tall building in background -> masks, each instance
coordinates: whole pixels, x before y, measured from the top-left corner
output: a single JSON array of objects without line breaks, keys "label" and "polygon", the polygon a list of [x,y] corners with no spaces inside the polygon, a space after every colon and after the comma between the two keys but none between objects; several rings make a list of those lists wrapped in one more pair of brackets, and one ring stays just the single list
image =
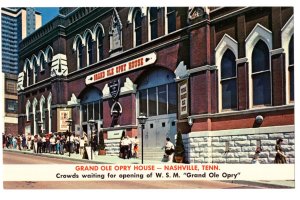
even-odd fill
[{"label": "tall building in background", "polygon": [[7,73],[18,74],[18,45],[21,40],[32,33],[42,25],[42,18],[40,13],[34,10],[34,8],[1,8],[1,14],[2,36],[2,72]]},{"label": "tall building in background", "polygon": [[17,81],[18,71],[19,61],[18,63],[19,55],[19,49],[18,45],[23,39],[32,33],[42,25],[42,18],[41,13],[37,12],[34,8],[1,8],[1,13],[2,47],[1,51],[2,53],[2,59],[1,86],[3,83],[2,95],[4,98],[1,111],[4,114],[1,114],[1,121],[4,122],[5,133],[17,134],[18,121],[17,106],[18,102],[17,93]]}]

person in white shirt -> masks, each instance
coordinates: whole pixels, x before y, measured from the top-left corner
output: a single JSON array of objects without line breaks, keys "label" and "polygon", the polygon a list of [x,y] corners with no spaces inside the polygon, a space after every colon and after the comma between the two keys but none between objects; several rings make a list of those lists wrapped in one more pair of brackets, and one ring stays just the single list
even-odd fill
[{"label": "person in white shirt", "polygon": [[166,138],[166,143],[164,147],[165,149],[165,153],[164,157],[168,159],[167,160],[168,162],[172,162],[173,158],[174,148],[175,150],[173,143],[171,142],[169,137]]}]

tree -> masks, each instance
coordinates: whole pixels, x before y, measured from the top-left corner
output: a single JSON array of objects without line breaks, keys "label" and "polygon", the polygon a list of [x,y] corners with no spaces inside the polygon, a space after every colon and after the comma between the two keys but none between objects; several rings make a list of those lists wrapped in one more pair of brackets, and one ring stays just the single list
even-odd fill
[{"label": "tree", "polygon": [[104,141],[103,131],[100,131],[99,136],[99,146],[100,150],[105,150],[105,146]]},{"label": "tree", "polygon": [[183,158],[185,151],[183,141],[181,132],[179,130],[177,133],[176,142],[174,156],[182,156]]}]

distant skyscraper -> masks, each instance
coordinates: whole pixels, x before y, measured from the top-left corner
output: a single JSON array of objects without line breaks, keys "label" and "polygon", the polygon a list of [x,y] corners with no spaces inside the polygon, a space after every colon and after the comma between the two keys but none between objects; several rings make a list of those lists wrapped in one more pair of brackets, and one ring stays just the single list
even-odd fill
[{"label": "distant skyscraper", "polygon": [[34,10],[34,8],[1,8],[2,48],[1,50],[2,54],[2,62],[1,83],[1,97],[4,97],[0,108],[1,116],[0,120],[2,124],[4,121],[4,128],[5,133],[13,134],[14,135],[18,134],[17,130],[18,124],[18,116],[17,111],[18,106],[17,89],[17,82],[19,62],[19,54],[18,56],[19,51],[18,46],[22,39],[23,39],[32,33],[42,25],[42,17],[40,13]]},{"label": "distant skyscraper", "polygon": [[34,8],[1,8],[2,42],[2,72],[7,73],[18,74],[18,45],[21,40],[32,33],[42,25],[42,18],[40,13],[34,10]]}]

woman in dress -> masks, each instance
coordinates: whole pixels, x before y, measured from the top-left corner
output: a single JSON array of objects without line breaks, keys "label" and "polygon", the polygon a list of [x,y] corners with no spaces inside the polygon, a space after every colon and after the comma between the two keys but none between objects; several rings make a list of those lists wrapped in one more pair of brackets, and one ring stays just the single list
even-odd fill
[{"label": "woman in dress", "polygon": [[274,162],[278,164],[282,164],[286,163],[286,159],[287,157],[285,156],[283,151],[281,145],[283,141],[280,137],[279,139],[277,139],[275,147],[276,153],[275,160]]}]

